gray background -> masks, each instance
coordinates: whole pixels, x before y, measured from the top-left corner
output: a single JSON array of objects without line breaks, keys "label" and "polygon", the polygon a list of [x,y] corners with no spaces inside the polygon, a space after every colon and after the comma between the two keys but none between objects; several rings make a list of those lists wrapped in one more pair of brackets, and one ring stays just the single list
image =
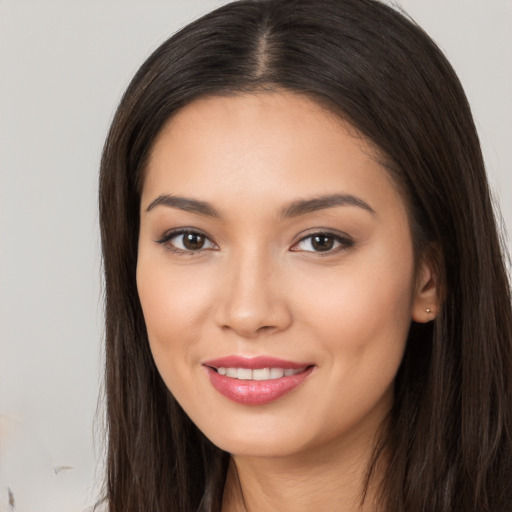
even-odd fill
[{"label": "gray background", "polygon": [[[101,275],[96,205],[98,165],[103,141],[116,104],[133,73],[154,48],[180,26],[224,2],[215,0],[157,1],[0,0],[0,408],[0,511],[11,510],[8,504],[10,488],[19,512],[75,512],[93,503],[101,473],[101,436],[94,434],[93,426],[101,377],[101,340],[102,336]],[[507,225],[512,226],[512,6],[510,0],[401,0],[401,4],[443,48],[458,73],[470,99],[485,152],[491,183]],[[101,432],[101,420],[95,425]]]}]

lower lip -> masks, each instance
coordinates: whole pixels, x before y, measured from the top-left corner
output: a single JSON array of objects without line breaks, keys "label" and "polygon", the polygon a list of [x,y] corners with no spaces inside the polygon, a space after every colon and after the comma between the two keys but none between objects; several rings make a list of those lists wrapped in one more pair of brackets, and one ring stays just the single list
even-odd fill
[{"label": "lower lip", "polygon": [[309,367],[303,371],[297,374],[274,379],[258,381],[252,380],[244,380],[236,379],[221,375],[210,367],[206,367],[212,386],[220,393],[229,399],[235,402],[246,405],[263,405],[278,399],[291,391],[301,384],[313,372],[313,367]]}]

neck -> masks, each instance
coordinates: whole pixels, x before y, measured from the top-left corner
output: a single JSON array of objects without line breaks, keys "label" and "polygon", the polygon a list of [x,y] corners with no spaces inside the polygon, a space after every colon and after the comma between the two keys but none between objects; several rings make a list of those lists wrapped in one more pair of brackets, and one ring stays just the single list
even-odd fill
[{"label": "neck", "polygon": [[367,486],[368,468],[373,455],[373,445],[369,447],[367,442],[359,443],[353,439],[341,446],[333,446],[331,442],[322,449],[315,448],[314,453],[303,453],[287,457],[255,457],[233,456],[229,468],[225,488],[222,512],[273,512],[277,509],[281,512],[319,512],[335,510],[339,512],[376,512],[381,509],[378,504],[378,490],[385,468],[381,457]]}]

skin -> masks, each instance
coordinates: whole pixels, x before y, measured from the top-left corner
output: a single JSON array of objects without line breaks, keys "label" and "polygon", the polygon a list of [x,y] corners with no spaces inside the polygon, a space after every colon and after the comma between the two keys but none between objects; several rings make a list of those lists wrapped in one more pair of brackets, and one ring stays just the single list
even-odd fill
[{"label": "skin", "polygon": [[[170,119],[155,141],[147,167],[142,194],[137,283],[153,356],[165,383],[194,422],[212,442],[233,455],[223,503],[223,512],[246,511],[376,510],[372,485],[362,510],[359,506],[366,470],[378,430],[392,404],[394,379],[401,360],[411,320],[426,322],[434,315],[425,311],[435,303],[435,278],[427,262],[420,264],[416,273],[410,229],[405,203],[388,173],[376,162],[374,148],[351,127],[309,99],[286,91],[195,100]],[[230,401],[212,387],[202,362],[234,354],[247,356],[266,355],[315,365],[312,373],[299,387],[267,405],[249,406]],[[287,217],[281,214],[293,202],[334,194],[349,194],[365,202],[372,211],[354,204],[338,205]],[[162,204],[148,208],[157,198],[165,194],[203,201],[217,211],[219,217]],[[186,227],[201,232],[207,237],[200,250],[184,250],[182,235],[169,239],[169,231]],[[328,232],[338,236],[331,250],[318,251],[309,235]],[[379,465],[375,483],[385,465]]]}]

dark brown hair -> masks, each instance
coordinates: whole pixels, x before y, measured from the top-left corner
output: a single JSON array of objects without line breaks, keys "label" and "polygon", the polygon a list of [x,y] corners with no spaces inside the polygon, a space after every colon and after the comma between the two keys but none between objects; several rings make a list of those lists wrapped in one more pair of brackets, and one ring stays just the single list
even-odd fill
[{"label": "dark brown hair", "polygon": [[426,325],[412,324],[405,355],[397,376],[395,400],[389,424],[375,455],[383,448],[392,455],[381,492],[385,509],[391,512],[510,512],[512,508],[512,325],[510,293],[479,143],[468,103],[456,75],[439,49],[417,25],[391,8],[374,0],[244,0],[225,5],[189,25],[160,46],[139,69],[120,103],[105,145],[100,175],[100,211],[106,298],[106,399],[108,444],[107,475],[104,500],[110,512],[174,512],[219,511],[229,456],[211,444],[182,411],[160,378],[151,355],[135,282],[141,184],[148,153],[163,124],[179,109],[199,97],[281,89],[307,95],[348,121],[379,148],[385,164],[400,186],[409,207],[417,258],[432,250],[437,256],[442,304],[436,320]]}]

